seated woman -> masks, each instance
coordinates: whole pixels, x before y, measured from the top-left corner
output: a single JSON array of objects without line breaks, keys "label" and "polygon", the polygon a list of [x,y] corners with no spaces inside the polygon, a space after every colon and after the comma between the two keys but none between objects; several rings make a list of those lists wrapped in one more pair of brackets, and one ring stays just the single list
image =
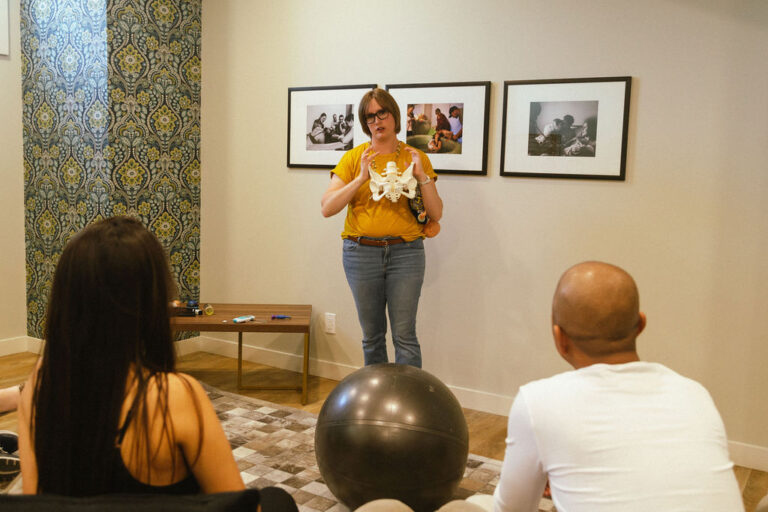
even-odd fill
[{"label": "seated woman", "polygon": [[22,392],[19,407],[19,443],[24,493],[51,493],[69,496],[85,496],[109,493],[210,493],[245,489],[229,443],[202,386],[190,376],[176,372],[168,306],[173,286],[165,253],[159,241],[136,219],[116,216],[93,224],[71,239],[63,251],[56,268],[47,312],[44,353]]},{"label": "seated woman", "polygon": [[325,113],[321,113],[319,117],[314,121],[308,137],[311,143],[318,144],[323,144],[327,142],[326,139],[331,130],[325,126],[325,124],[327,117]]}]

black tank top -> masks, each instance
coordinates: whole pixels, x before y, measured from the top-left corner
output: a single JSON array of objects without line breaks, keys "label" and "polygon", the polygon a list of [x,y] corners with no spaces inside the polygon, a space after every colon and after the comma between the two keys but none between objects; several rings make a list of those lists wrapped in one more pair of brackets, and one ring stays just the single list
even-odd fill
[{"label": "black tank top", "polygon": [[133,477],[123,461],[120,448],[134,412],[133,406],[127,414],[124,422],[118,432],[117,444],[113,452],[113,488],[110,492],[117,493],[144,494],[170,494],[179,495],[200,493],[201,489],[182,452],[183,462],[189,474],[183,479],[170,485],[156,486],[144,483]]}]

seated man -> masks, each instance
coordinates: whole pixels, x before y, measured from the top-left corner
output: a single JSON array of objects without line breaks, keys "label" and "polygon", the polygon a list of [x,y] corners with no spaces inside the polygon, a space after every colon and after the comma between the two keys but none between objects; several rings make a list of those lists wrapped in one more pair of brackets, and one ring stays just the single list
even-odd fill
[{"label": "seated man", "polygon": [[731,511],[744,510],[729,454],[723,423],[708,392],[698,383],[681,376],[661,364],[640,361],[634,341],[646,325],[646,317],[639,309],[638,291],[632,277],[622,269],[605,263],[585,262],[568,269],[558,283],[553,302],[552,317],[555,346],[560,356],[576,370],[522,385],[509,412],[507,446],[501,476],[494,497],[496,511],[536,511],[548,478],[554,506],[561,511]]},{"label": "seated man", "polygon": [[459,107],[455,106],[451,106],[449,110],[449,121],[451,134],[450,136],[451,140],[457,141],[461,144],[463,141],[463,127],[460,118],[460,111]]}]

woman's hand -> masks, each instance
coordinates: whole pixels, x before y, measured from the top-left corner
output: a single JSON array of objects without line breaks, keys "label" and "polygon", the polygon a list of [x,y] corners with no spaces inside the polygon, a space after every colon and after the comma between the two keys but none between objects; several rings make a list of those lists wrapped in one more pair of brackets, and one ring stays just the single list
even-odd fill
[{"label": "woman's hand", "polygon": [[360,188],[367,182],[370,177],[369,167],[378,153],[369,146],[362,154],[360,168],[360,173],[352,180],[348,183],[344,182],[338,175],[333,174],[328,188],[321,199],[321,213],[325,218],[334,215],[346,207]]},{"label": "woman's hand", "polygon": [[[428,184],[420,185],[424,206],[428,216],[435,221],[439,221],[442,216],[442,212],[443,206],[441,198],[437,192],[435,179],[432,179]],[[426,181],[428,176],[425,171],[421,159],[420,152],[409,146],[405,148],[411,153],[413,165],[413,177],[420,183]]]},{"label": "woman's hand", "polygon": [[370,146],[362,153],[361,164],[361,169],[358,177],[363,183],[369,179],[369,169],[371,164],[374,160],[378,153],[373,150],[372,146]]},{"label": "woman's hand", "polygon": [[406,145],[406,150],[411,153],[412,159],[413,165],[414,163],[413,175],[419,183],[425,180],[427,176],[423,168],[420,156],[418,152],[415,148]]}]

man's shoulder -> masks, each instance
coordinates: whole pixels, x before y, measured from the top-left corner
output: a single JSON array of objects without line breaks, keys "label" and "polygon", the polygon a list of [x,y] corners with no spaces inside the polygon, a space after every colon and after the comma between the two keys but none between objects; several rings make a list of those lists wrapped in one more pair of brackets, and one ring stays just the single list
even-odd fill
[{"label": "man's shoulder", "polygon": [[580,380],[581,376],[577,370],[570,370],[551,376],[531,381],[525,384],[520,387],[521,392],[537,392],[545,390],[563,387],[567,387],[569,383]]},{"label": "man's shoulder", "polygon": [[656,384],[663,384],[667,389],[674,388],[693,393],[708,393],[702,385],[694,380],[683,376],[660,363],[641,361],[622,364],[596,364],[576,370],[571,370],[545,378],[529,382],[521,387],[521,392],[534,394],[551,392],[578,393],[580,388],[591,387],[598,390],[602,387],[606,389],[611,388],[610,384],[620,384],[624,383],[638,385],[638,389],[642,389],[644,383],[651,389],[659,389]]}]

